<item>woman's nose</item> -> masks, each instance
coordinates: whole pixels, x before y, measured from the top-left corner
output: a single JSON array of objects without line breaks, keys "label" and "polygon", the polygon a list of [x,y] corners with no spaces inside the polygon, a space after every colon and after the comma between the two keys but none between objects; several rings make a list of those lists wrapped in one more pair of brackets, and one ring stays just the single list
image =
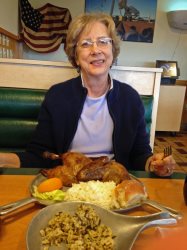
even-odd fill
[{"label": "woman's nose", "polygon": [[94,53],[101,53],[101,49],[99,47],[96,42],[94,42],[91,47],[91,52]]}]

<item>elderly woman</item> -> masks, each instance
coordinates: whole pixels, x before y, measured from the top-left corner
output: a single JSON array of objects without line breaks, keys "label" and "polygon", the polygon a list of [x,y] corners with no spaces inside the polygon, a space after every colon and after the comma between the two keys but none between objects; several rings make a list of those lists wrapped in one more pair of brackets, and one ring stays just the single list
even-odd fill
[{"label": "elderly woman", "polygon": [[125,166],[128,170],[132,169],[141,170],[153,170],[157,175],[164,176],[172,175],[175,162],[171,155],[163,160],[163,153],[153,155],[149,143],[149,136],[146,131],[146,126],[144,118],[144,107],[138,94],[133,88],[126,84],[113,79],[109,72],[112,65],[115,61],[120,51],[120,41],[116,34],[115,25],[112,18],[106,14],[96,13],[94,14],[84,14],[77,17],[71,24],[68,31],[65,50],[70,62],[81,73],[78,77],[53,86],[49,89],[41,108],[38,123],[34,137],[24,153],[12,154],[0,154],[0,160],[1,166],[6,165],[14,167],[53,167],[60,164],[61,162],[43,158],[43,152],[48,151],[57,154],[61,154],[68,151],[80,152],[90,157],[108,156],[110,159],[114,159]]}]

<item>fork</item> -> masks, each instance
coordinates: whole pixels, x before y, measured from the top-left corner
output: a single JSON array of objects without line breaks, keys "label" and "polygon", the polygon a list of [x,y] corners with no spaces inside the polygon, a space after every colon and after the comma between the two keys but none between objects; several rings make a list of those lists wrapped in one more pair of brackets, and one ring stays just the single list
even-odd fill
[{"label": "fork", "polygon": [[164,157],[163,158],[167,157],[171,155],[172,155],[172,147],[170,146],[168,146],[164,148]]},{"label": "fork", "polygon": [[[162,159],[162,160],[167,157],[171,155],[172,155],[172,147],[170,146],[166,146],[168,147],[165,147],[163,151],[164,155]],[[150,172],[154,172],[155,171],[154,166],[153,168],[150,164],[148,168]],[[168,172],[170,171],[169,168],[167,168]]]}]

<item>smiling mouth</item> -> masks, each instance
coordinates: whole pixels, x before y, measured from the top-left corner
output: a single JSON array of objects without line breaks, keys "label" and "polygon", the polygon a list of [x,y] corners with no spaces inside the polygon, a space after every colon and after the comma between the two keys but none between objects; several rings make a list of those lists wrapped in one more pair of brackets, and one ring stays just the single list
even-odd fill
[{"label": "smiling mouth", "polygon": [[100,65],[104,63],[104,60],[102,59],[100,60],[95,60],[90,63],[93,65]]}]

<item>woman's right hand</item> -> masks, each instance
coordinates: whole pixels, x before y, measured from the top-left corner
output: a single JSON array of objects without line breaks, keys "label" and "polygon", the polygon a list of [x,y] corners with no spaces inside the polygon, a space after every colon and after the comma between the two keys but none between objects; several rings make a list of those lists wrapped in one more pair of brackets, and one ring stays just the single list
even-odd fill
[{"label": "woman's right hand", "polygon": [[152,156],[150,160],[149,167],[150,171],[155,173],[156,175],[161,176],[170,176],[172,175],[176,165],[176,161],[174,159],[172,155],[168,156],[164,158],[164,154],[162,153],[157,153]]}]

